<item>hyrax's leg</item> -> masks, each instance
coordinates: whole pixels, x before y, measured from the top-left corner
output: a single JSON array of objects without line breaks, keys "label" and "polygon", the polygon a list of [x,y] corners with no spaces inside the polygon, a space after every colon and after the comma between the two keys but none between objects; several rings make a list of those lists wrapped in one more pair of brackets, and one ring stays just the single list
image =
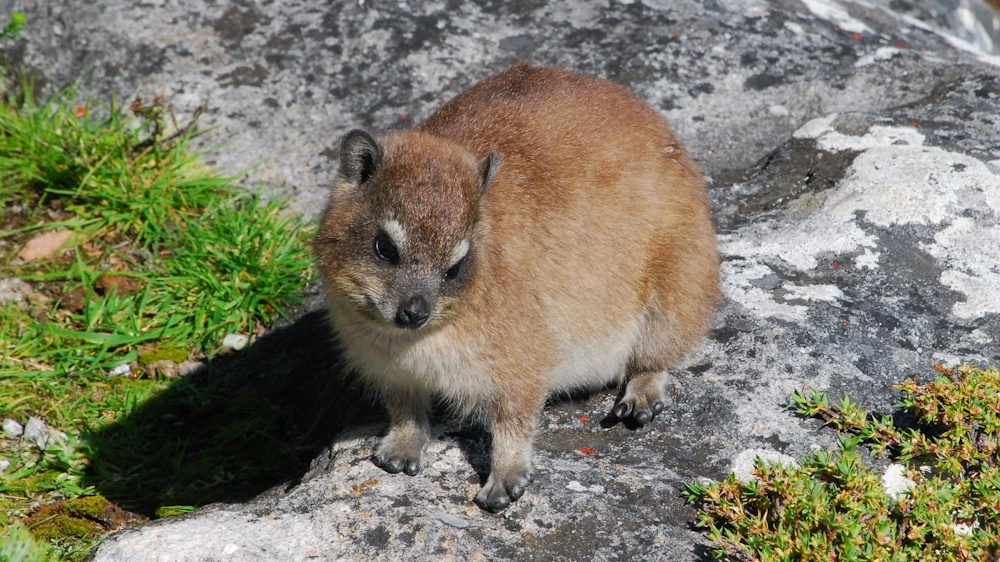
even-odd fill
[{"label": "hyrax's leg", "polygon": [[678,364],[702,339],[710,326],[715,305],[721,296],[718,286],[718,257],[713,234],[704,201],[693,205],[687,212],[674,217],[678,222],[673,230],[662,234],[649,270],[645,273],[651,282],[643,323],[626,369],[627,387],[623,396],[612,410],[617,418],[630,418],[639,425],[647,424],[666,407],[665,388],[672,379],[667,370]]},{"label": "hyrax's leg", "polygon": [[672,292],[661,289],[661,293],[652,300],[644,320],[644,325],[630,359],[626,372],[627,386],[624,394],[613,409],[613,414],[620,419],[630,419],[637,424],[644,425],[663,411],[666,405],[665,387],[675,380],[667,370],[680,362],[707,332],[712,316],[712,309],[718,294],[714,277],[702,275],[707,278],[703,286],[688,287],[681,291],[674,287]]},{"label": "hyrax's leg", "polygon": [[538,389],[537,395],[533,396],[526,392],[520,400],[516,397],[508,396],[501,399],[492,430],[492,446],[491,471],[487,481],[476,496],[476,503],[488,511],[496,513],[503,510],[523,495],[526,487],[532,483],[534,476],[531,459],[533,438],[537,413],[544,399],[544,390]]},{"label": "hyrax's leg", "polygon": [[666,369],[680,360],[691,343],[687,341],[677,341],[677,331],[672,328],[674,316],[655,309],[647,310],[641,333],[626,369],[627,386],[623,395],[611,411],[619,419],[628,419],[639,425],[646,425],[666,407],[665,386],[671,378]]},{"label": "hyrax's leg", "polygon": [[430,433],[428,418],[429,399],[425,393],[413,391],[388,393],[384,394],[384,400],[390,415],[390,431],[380,442],[373,460],[376,465],[390,473],[404,472],[411,476],[420,472],[423,452],[429,441]]}]

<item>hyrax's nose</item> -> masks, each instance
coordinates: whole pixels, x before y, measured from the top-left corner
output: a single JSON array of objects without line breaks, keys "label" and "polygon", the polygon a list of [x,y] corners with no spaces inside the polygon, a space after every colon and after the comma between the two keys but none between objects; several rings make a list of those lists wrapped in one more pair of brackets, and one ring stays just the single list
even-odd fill
[{"label": "hyrax's nose", "polygon": [[429,308],[425,299],[418,295],[411,298],[399,307],[395,320],[396,324],[403,327],[414,328],[418,328],[425,324],[429,317]]}]

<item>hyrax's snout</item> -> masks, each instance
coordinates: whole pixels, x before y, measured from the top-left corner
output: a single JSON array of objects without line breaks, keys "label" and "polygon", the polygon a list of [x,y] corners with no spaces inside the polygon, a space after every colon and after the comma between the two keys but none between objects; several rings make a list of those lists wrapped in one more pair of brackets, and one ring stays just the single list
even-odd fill
[{"label": "hyrax's snout", "polygon": [[426,299],[420,295],[414,295],[403,302],[397,310],[395,321],[396,325],[403,327],[415,329],[425,325],[430,315],[430,307]]}]

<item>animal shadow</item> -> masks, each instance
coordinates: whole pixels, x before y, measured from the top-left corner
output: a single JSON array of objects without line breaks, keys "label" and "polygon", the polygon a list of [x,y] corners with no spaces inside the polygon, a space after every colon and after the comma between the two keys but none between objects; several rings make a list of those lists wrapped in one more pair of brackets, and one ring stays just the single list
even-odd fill
[{"label": "animal shadow", "polygon": [[215,502],[246,501],[280,484],[296,482],[308,470],[311,460],[348,428],[384,420],[384,411],[363,393],[345,368],[326,322],[325,310],[314,310],[260,337],[245,350],[215,357],[199,371],[175,383],[114,422],[85,435],[89,460],[83,481],[121,507],[151,518]]}]

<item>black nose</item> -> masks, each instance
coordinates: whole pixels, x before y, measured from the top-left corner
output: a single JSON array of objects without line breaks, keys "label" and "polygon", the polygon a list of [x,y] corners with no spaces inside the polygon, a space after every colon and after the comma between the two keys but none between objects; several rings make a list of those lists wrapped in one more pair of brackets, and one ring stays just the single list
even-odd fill
[{"label": "black nose", "polygon": [[413,296],[398,309],[395,321],[397,325],[410,328],[418,328],[425,324],[429,317],[429,309],[426,300],[420,296]]}]

